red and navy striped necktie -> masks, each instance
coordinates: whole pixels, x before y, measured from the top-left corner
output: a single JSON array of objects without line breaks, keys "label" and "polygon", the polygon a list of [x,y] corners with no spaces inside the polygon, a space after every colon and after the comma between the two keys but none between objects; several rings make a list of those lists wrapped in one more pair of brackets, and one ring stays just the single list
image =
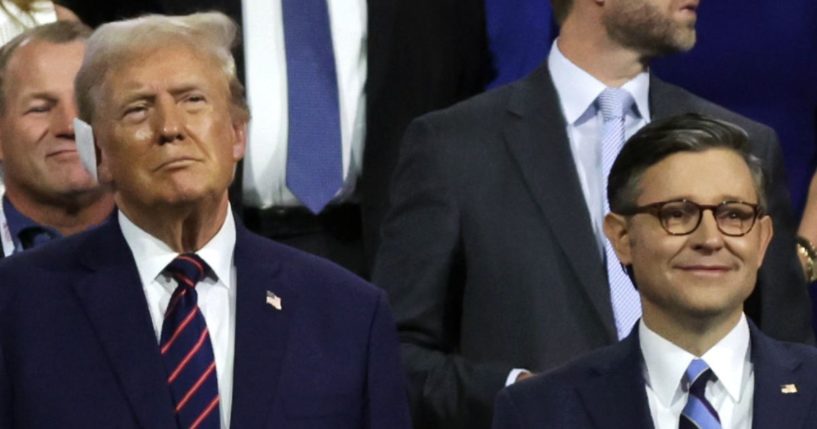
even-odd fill
[{"label": "red and navy striped necktie", "polygon": [[213,350],[205,320],[197,304],[196,286],[206,275],[208,267],[202,259],[193,253],[179,255],[163,271],[176,280],[178,284],[169,302],[162,328],[160,348],[167,375],[167,380],[173,399],[179,429],[209,428],[216,429],[220,428],[218,384]]}]

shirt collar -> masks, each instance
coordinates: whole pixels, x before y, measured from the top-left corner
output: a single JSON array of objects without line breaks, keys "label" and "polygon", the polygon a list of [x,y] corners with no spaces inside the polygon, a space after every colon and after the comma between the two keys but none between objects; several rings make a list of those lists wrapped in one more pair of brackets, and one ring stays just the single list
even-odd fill
[{"label": "shirt collar", "polygon": [[18,211],[11,201],[5,196],[3,196],[2,201],[4,215],[16,249],[22,249],[19,234],[23,229],[30,227],[40,227],[48,230],[55,235],[53,237],[63,237],[56,229],[43,225],[39,224],[25,215]]},{"label": "shirt collar", "polygon": [[[645,379],[655,393],[659,401],[667,407],[682,394],[681,384],[685,370],[695,356],[667,340],[648,328],[642,320],[639,324],[639,340],[645,367]],[[731,331],[701,357],[710,367],[733,401],[739,402],[743,388],[745,367],[749,361],[749,348],[750,338],[748,324],[744,314]]]},{"label": "shirt collar", "polygon": [[[133,255],[143,288],[151,284],[162,272],[165,268],[178,254],[163,242],[137,226],[120,210],[117,215],[123,235]],[[231,208],[228,206],[226,218],[220,229],[212,239],[196,252],[209,266],[220,282],[225,285],[228,289],[232,287],[231,269],[233,265],[233,254],[236,238],[235,224]]]},{"label": "shirt collar", "polygon": [[[553,43],[548,58],[548,67],[558,95],[567,124],[574,124],[589,117],[595,116],[596,110],[594,102],[606,87],[606,85],[565,57],[558,47],[558,38]],[[643,71],[620,87],[629,92],[635,101],[633,113],[649,121],[650,117],[649,102],[649,75],[648,71]]]}]

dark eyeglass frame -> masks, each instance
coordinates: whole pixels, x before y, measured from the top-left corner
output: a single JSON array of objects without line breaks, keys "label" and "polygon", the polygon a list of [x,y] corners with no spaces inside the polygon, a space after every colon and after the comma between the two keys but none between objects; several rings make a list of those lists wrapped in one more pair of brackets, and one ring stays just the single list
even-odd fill
[{"label": "dark eyeglass frame", "polygon": [[[758,219],[762,217],[766,214],[759,204],[736,200],[726,200],[714,205],[709,205],[699,204],[687,199],[677,199],[673,200],[663,201],[635,207],[628,209],[622,210],[617,214],[628,216],[644,213],[653,215],[657,219],[664,230],[669,234],[675,236],[682,236],[691,234],[696,231],[699,227],[703,218],[704,211],[709,210],[711,211],[715,220],[717,228],[722,234],[732,237],[741,237],[751,232]],[[690,204],[698,210],[698,217],[695,226],[687,232],[681,233],[677,233],[671,232],[660,217],[660,213],[664,206],[673,203],[683,203]],[[741,204],[752,208],[753,212],[751,219],[751,224],[746,231],[738,234],[731,233],[724,230],[718,220],[717,211],[719,208],[731,204]]]}]

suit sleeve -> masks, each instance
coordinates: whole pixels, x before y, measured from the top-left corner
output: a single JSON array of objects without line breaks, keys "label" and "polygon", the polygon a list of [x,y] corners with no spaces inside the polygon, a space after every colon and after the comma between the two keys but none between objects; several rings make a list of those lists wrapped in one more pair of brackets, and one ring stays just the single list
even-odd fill
[{"label": "suit sleeve", "polygon": [[781,340],[814,344],[814,334],[811,327],[811,313],[809,296],[801,266],[796,254],[795,239],[797,224],[793,216],[779,141],[773,130],[764,126],[758,139],[762,150],[758,151],[763,159],[766,176],[766,190],[768,211],[773,220],[774,234],[759,274],[756,296],[747,303],[747,314],[751,315],[766,334]]},{"label": "suit sleeve", "polygon": [[366,428],[377,429],[411,429],[411,422],[407,404],[408,400],[405,387],[405,379],[400,364],[399,348],[394,321],[389,308],[385,294],[381,292],[375,310],[370,332],[368,361],[366,414],[368,419]]},{"label": "suit sleeve", "polygon": [[373,282],[386,290],[395,313],[401,344],[403,361],[408,373],[412,412],[416,427],[437,427],[454,428],[472,426],[469,422],[478,421],[482,427],[487,427],[495,395],[502,388],[511,369],[511,365],[474,363],[459,355],[459,331],[466,266],[463,257],[458,190],[468,185],[467,176],[461,172],[456,151],[441,133],[426,119],[421,118],[412,123],[407,130],[391,190],[391,206],[382,230],[382,243],[376,259],[373,274]]},{"label": "suit sleeve", "polygon": [[498,394],[495,406],[492,429],[522,429],[523,427],[518,413],[508,390],[504,389]]}]

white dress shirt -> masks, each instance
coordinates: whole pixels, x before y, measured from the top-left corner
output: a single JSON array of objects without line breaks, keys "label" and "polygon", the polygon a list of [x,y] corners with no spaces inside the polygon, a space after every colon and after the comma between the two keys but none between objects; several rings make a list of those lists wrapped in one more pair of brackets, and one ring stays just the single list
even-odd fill
[{"label": "white dress shirt", "polygon": [[[708,364],[718,380],[708,382],[705,393],[706,398],[718,412],[723,428],[736,429],[750,429],[752,425],[752,410],[754,387],[754,377],[753,366],[750,360],[750,335],[747,321],[744,314],[735,327],[720,341],[700,357]],[[682,385],[683,375],[689,364],[696,357],[660,336],[648,328],[642,320],[639,324],[639,338],[644,364],[643,374],[650,411],[656,429],[677,429],[681,413],[687,401],[688,393]]]},{"label": "white dress shirt", "polygon": [[[235,329],[236,273],[233,257],[236,235],[235,225],[231,209],[228,208],[224,223],[218,232],[209,242],[196,252],[209,266],[218,278],[207,277],[196,286],[199,307],[207,324],[215,358],[220,401],[221,428],[229,428],[233,383],[233,366]],[[144,291],[157,340],[160,341],[162,325],[169,300],[177,285],[175,280],[161,273],[164,269],[178,254],[164,243],[138,227],[119,210],[118,218],[124,237],[133,255]]]},{"label": "white dress shirt", "polygon": [[[606,87],[603,83],[573,63],[562,54],[558,47],[558,39],[553,43],[548,59],[548,67],[559,98],[560,105],[566,122],[566,130],[579,179],[598,242],[599,252],[603,254],[605,237],[602,229],[604,213],[604,194],[603,183],[607,182],[603,176],[601,134],[603,121],[601,111],[597,107],[595,101]],[[635,102],[633,108],[625,113],[625,137],[629,138],[650,121],[649,100],[649,74],[645,70],[620,87],[631,95]]]},{"label": "white dress shirt", "polygon": [[[245,53],[245,79],[252,118],[249,127],[249,140],[244,164],[243,201],[249,206],[260,208],[275,206],[295,206],[301,204],[286,186],[286,169],[288,126],[288,112],[287,77],[281,0],[266,1],[243,1],[243,33]],[[344,184],[335,199],[343,199],[351,195],[361,170],[365,130],[365,87],[367,66],[367,9],[365,0],[327,0],[337,75],[342,147],[342,165]]]}]

